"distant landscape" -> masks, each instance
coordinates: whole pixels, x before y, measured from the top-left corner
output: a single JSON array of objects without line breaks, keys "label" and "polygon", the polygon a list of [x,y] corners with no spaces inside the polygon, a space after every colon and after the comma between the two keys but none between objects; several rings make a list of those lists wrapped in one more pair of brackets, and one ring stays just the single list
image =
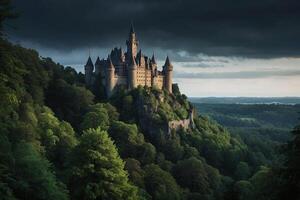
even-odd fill
[{"label": "distant landscape", "polygon": [[300,113],[300,97],[294,97],[279,98],[275,97],[270,98],[242,97],[226,97],[222,98],[214,97],[209,97],[207,98],[190,98],[190,100],[195,106],[199,114],[200,114],[214,120],[227,128],[231,134],[241,139],[252,151],[257,153],[264,160],[268,163],[274,162],[274,158],[278,155],[278,147],[292,138],[290,133],[294,126],[296,126],[299,121]]},{"label": "distant landscape", "polygon": [[292,105],[296,104],[300,104],[300,97],[190,97],[189,100],[194,103],[200,103],[219,104],[292,104]]}]

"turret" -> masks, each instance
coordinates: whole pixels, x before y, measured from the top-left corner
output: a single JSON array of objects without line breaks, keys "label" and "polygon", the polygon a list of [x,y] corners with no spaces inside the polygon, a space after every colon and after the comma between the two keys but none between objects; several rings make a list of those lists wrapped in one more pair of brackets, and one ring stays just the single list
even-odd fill
[{"label": "turret", "polygon": [[164,78],[164,88],[170,93],[172,93],[172,81],[173,71],[173,67],[170,61],[168,55],[165,62],[165,63],[163,67],[165,77]]},{"label": "turret", "polygon": [[97,57],[97,59],[95,63],[95,74],[98,75],[100,73],[101,69],[102,65],[101,67],[101,62],[99,57]]},{"label": "turret", "polygon": [[107,60],[106,73],[106,87],[107,95],[109,98],[112,94],[115,84],[115,68],[113,64],[110,55]]},{"label": "turret", "polygon": [[130,59],[130,56],[136,57],[137,55],[138,43],[134,29],[132,22],[131,25],[129,34],[129,38],[126,42],[127,48],[127,52]]},{"label": "turret", "polygon": [[151,64],[153,72],[157,67],[157,64],[155,59],[154,52],[151,59]]},{"label": "turret", "polygon": [[137,65],[134,57],[132,55],[130,58],[130,62],[128,68],[128,77],[129,89],[132,89],[137,87]]},{"label": "turret", "polygon": [[84,68],[85,68],[85,82],[87,85],[91,85],[92,83],[92,78],[94,67],[93,63],[90,56],[89,57],[86,64]]},{"label": "turret", "polygon": [[157,64],[155,59],[154,52],[150,61],[151,71],[151,84],[153,87],[155,83],[154,82],[154,77],[157,76]]}]

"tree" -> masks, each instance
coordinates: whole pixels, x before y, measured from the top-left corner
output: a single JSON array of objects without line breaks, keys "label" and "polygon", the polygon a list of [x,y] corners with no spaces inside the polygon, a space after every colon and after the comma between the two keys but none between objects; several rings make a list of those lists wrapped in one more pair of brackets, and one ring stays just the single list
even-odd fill
[{"label": "tree", "polygon": [[217,170],[213,170],[213,168],[211,167],[205,166],[207,165],[200,160],[199,160],[193,157],[190,158],[185,160],[179,161],[175,167],[174,168],[174,175],[179,184],[184,187],[189,188],[191,192],[197,192],[201,194],[208,194],[208,195],[212,194],[213,190],[214,189],[219,186],[220,180],[220,175]]},{"label": "tree", "polygon": [[300,124],[293,129],[292,133],[294,137],[293,138],[288,144],[283,147],[283,151],[286,158],[284,164],[279,171],[278,175],[279,175],[280,180],[278,181],[280,182],[278,190],[279,190],[278,199],[300,199]]},{"label": "tree", "polygon": [[234,188],[234,193],[235,199],[240,200],[251,200],[253,199],[253,195],[254,189],[251,183],[247,181],[243,180],[235,183]]},{"label": "tree", "polygon": [[146,142],[137,147],[136,152],[136,156],[141,163],[145,165],[146,164],[148,164],[153,163],[156,155],[156,150],[154,146],[150,143]]},{"label": "tree", "polygon": [[158,200],[177,200],[181,199],[181,195],[180,188],[177,184],[175,180],[172,176],[172,175],[167,172],[163,170],[157,165],[151,164],[152,165],[147,165],[145,168],[145,183],[146,191],[151,195],[153,199]]},{"label": "tree", "polygon": [[245,162],[240,162],[237,166],[235,173],[236,180],[247,180],[250,175],[250,170],[248,164]]},{"label": "tree", "polygon": [[93,112],[89,112],[83,116],[83,122],[81,124],[81,130],[85,130],[89,128],[95,128],[99,127],[104,130],[107,130],[109,121],[108,122],[108,118],[107,114],[100,112],[101,113]]},{"label": "tree", "polygon": [[38,117],[39,131],[41,139],[40,139],[42,144],[45,148],[47,157],[50,161],[54,163],[55,167],[61,168],[65,167],[66,161],[71,151],[75,146],[77,144],[77,140],[75,136],[75,132],[70,124],[64,121],[60,121],[56,118],[51,110],[47,107],[43,107]]},{"label": "tree", "polygon": [[16,162],[14,172],[15,181],[12,185],[13,193],[17,198],[26,199],[54,199],[52,200],[61,199],[68,199],[67,191],[66,191],[65,187],[61,182],[57,181],[55,176],[50,169],[50,163],[37,152],[32,144],[22,142],[18,144],[15,152],[15,156]]},{"label": "tree", "polygon": [[11,169],[12,169],[14,161],[14,158],[11,147],[12,146],[8,139],[4,134],[0,134],[0,197],[3,199],[11,200],[16,199],[14,196],[12,189],[8,183],[14,181],[13,173]]},{"label": "tree", "polygon": [[278,193],[278,189],[277,191],[274,191],[273,185],[277,183],[278,179],[278,178],[275,174],[275,177],[271,169],[267,168],[268,167],[261,166],[259,170],[249,179],[250,182],[253,186],[254,190],[253,195],[255,199],[260,200],[274,200],[274,197],[276,197]]},{"label": "tree", "polygon": [[[100,127],[102,130],[106,130],[109,128],[110,120],[110,115],[108,114],[108,110],[103,106],[106,104],[101,104],[100,103],[90,106],[89,110],[90,111],[83,116],[83,120],[81,124],[81,130],[85,130],[89,128],[96,128]],[[115,113],[111,113],[112,117],[115,118],[117,114]],[[105,106],[112,110],[114,110],[113,109],[107,106]]]},{"label": "tree", "polygon": [[144,144],[144,139],[141,134],[138,133],[138,129],[136,125],[137,124],[129,124],[119,121],[114,121],[110,127],[109,132],[110,135],[114,140],[115,141],[120,153],[122,157],[126,157],[131,156],[136,154],[136,150],[137,146],[142,144],[143,142]]},{"label": "tree", "polygon": [[79,145],[75,147],[70,167],[71,167],[71,175],[69,179],[69,184],[73,200],[74,199],[138,199],[137,194],[137,188],[129,183],[127,174],[124,168],[124,163],[119,156],[116,148],[112,141],[109,137],[107,132],[99,129],[89,129],[83,132],[83,135],[81,136]]},{"label": "tree", "polygon": [[94,96],[91,92],[83,87],[73,85],[69,85],[65,80],[59,79],[51,82],[49,86],[46,91],[46,103],[54,112],[58,118],[64,120],[68,122],[72,125],[74,129],[78,131],[82,116],[82,115],[88,111],[89,106],[93,104],[93,100]]},{"label": "tree", "polygon": [[144,171],[141,167],[140,162],[138,160],[131,158],[127,158],[129,159],[126,159],[125,169],[128,171],[130,180],[136,185],[142,188],[144,188]]}]

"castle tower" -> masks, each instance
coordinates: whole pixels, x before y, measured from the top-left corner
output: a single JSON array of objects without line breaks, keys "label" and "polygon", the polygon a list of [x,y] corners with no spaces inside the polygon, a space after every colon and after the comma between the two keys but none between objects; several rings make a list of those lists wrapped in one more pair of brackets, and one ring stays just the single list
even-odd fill
[{"label": "castle tower", "polygon": [[171,65],[168,55],[165,62],[165,63],[163,67],[165,75],[164,82],[164,88],[170,93],[172,93],[172,80],[173,72],[173,68],[172,63]]},{"label": "castle tower", "polygon": [[134,57],[132,55],[130,58],[130,63],[128,67],[128,81],[129,89],[132,89],[137,87],[137,65]]},{"label": "castle tower", "polygon": [[95,64],[95,73],[97,76],[100,72],[101,68],[101,62],[99,56],[98,56],[96,61]]},{"label": "castle tower", "polygon": [[154,52],[150,61],[151,65],[151,86],[154,86],[154,76],[156,75],[157,65],[154,54]]},{"label": "castle tower", "polygon": [[129,33],[129,38],[126,42],[127,48],[127,52],[130,59],[130,56],[133,56],[135,58],[137,56],[138,44],[138,40],[137,40],[133,25],[131,22],[130,32]]},{"label": "castle tower", "polygon": [[157,67],[157,64],[155,59],[154,52],[151,59],[152,70],[154,71]]},{"label": "castle tower", "polygon": [[87,85],[91,85],[92,83],[92,78],[94,67],[93,63],[90,56],[89,57],[86,64],[84,68],[85,70],[85,81]]},{"label": "castle tower", "polygon": [[107,60],[108,64],[107,62],[106,73],[106,89],[107,95],[109,98],[112,94],[115,84],[115,68],[113,64],[110,55]]}]

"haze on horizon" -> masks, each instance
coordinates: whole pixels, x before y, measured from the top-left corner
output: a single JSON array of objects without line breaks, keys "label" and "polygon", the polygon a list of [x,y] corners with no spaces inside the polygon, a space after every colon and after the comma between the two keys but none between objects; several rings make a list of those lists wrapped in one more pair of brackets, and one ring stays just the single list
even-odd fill
[{"label": "haze on horizon", "polygon": [[269,97],[300,96],[300,20],[300,2],[295,0],[284,1],[276,0],[244,1],[192,0],[188,1],[178,0],[156,0],[152,1],[142,0],[138,1],[128,0],[100,1],[92,0],[88,2],[77,0],[42,0],[38,1],[30,0],[14,0],[15,10],[21,15],[18,19],[9,22],[14,28],[7,27],[9,40],[27,47],[37,49],[42,56],[51,58],[55,61],[65,65],[69,65],[81,71],[87,59],[90,48],[93,61],[99,56],[105,58],[114,46],[125,48],[125,44],[128,34],[130,21],[133,21],[142,51],[149,56],[154,52],[159,62],[160,67],[163,63],[165,58],[168,54],[174,66],[174,82],[178,83],[182,92],[189,96],[250,96]]}]

